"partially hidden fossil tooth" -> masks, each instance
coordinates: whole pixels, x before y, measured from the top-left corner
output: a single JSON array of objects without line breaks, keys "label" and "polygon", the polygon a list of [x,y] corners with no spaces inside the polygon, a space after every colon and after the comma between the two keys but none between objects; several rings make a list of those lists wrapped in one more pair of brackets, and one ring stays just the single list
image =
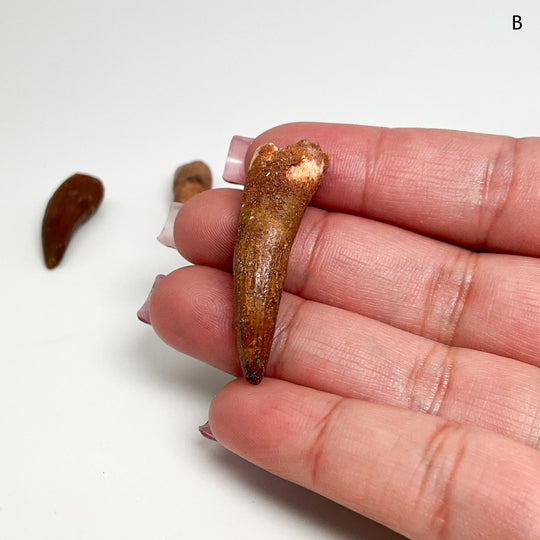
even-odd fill
[{"label": "partially hidden fossil tooth", "polygon": [[183,204],[196,195],[212,188],[212,174],[210,169],[203,161],[194,161],[180,166],[175,171],[173,183],[173,192],[174,198],[170,205],[168,214],[164,227],[156,239],[167,247],[175,248],[174,233],[174,224],[178,213]]},{"label": "partially hidden fossil tooth", "polygon": [[65,180],[54,193],[49,201],[44,214],[42,225],[42,243],[45,262],[47,268],[52,269],[60,263],[75,230],[95,213],[103,199],[104,189],[102,182],[98,179],[88,175],[77,173]]},{"label": "partially hidden fossil tooth", "polygon": [[274,144],[263,145],[256,151],[247,174],[238,225],[233,262],[235,326],[240,363],[245,378],[252,384],[259,384],[263,378],[273,340],[277,316],[291,248],[305,210],[323,178],[324,171],[328,165],[328,158],[317,143],[304,140],[279,150]]},{"label": "partially hidden fossil tooth", "polygon": [[174,197],[174,202],[184,203],[192,197],[201,192],[212,188],[212,175],[208,166],[203,161],[193,161],[177,168],[174,177],[173,187]]}]

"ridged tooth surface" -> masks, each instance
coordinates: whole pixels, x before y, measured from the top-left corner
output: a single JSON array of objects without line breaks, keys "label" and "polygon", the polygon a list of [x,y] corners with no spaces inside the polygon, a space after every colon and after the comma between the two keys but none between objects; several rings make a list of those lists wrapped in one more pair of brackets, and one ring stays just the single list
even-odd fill
[{"label": "ridged tooth surface", "polygon": [[317,144],[306,141],[300,142],[280,150],[273,144],[264,145],[258,149],[253,159],[247,176],[240,213],[234,255],[235,317],[238,351],[244,377],[253,384],[257,384],[262,380],[272,345],[278,311],[291,248],[301,220],[307,206],[321,181],[328,158]]}]

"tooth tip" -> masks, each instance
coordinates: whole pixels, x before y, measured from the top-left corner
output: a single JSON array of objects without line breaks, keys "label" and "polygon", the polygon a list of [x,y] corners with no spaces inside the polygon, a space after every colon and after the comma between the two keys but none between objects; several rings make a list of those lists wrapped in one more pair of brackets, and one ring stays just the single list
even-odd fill
[{"label": "tooth tip", "polygon": [[257,369],[255,370],[246,370],[244,374],[245,379],[252,385],[256,385],[260,384],[264,376],[264,369]]},{"label": "tooth tip", "polygon": [[57,257],[52,255],[46,255],[45,258],[45,264],[48,269],[52,269],[59,265],[59,261],[60,263],[60,258]]}]

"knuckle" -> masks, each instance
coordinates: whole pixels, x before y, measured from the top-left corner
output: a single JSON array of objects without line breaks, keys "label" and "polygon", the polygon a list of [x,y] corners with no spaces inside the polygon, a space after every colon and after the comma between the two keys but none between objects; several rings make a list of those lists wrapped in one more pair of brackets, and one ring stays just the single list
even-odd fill
[{"label": "knuckle", "polygon": [[434,344],[423,357],[416,362],[409,375],[408,381],[409,407],[413,410],[417,410],[434,415],[438,415],[442,409],[449,393],[456,364],[455,348],[438,344]]},{"label": "knuckle", "polygon": [[481,185],[481,191],[478,202],[478,247],[488,246],[490,238],[511,196],[516,177],[516,158],[520,145],[520,139],[510,139],[503,143],[496,153],[487,160]]},{"label": "knuckle", "polygon": [[342,409],[347,402],[347,398],[338,398],[329,410],[329,411],[320,421],[318,425],[318,429],[312,443],[308,449],[307,461],[310,465],[312,486],[316,486],[320,484],[323,471],[328,468],[329,456],[329,449],[328,444],[331,439],[331,434],[332,428],[341,412]]},{"label": "knuckle", "polygon": [[422,327],[420,334],[442,342],[448,344],[453,342],[461,321],[466,311],[468,302],[476,274],[478,263],[478,253],[459,250],[455,258],[433,271],[426,285],[426,292]]},{"label": "knuckle", "polygon": [[421,455],[420,464],[417,470],[417,495],[415,503],[415,507],[424,511],[431,521],[429,527],[434,533],[434,538],[446,538],[451,524],[454,505],[454,494],[460,467],[468,452],[468,430],[458,423],[451,421],[443,421],[436,428],[428,439]]}]

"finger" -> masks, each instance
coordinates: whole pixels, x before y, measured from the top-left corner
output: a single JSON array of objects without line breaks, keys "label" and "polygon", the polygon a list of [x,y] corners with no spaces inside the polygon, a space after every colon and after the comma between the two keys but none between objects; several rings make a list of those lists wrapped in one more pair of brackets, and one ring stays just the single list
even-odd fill
[{"label": "finger", "polygon": [[537,186],[540,175],[540,138],[516,139],[507,137],[431,129],[386,129],[362,126],[312,123],[297,123],[278,126],[260,135],[252,144],[246,157],[246,165],[250,162],[254,149],[268,141],[283,146],[304,138],[317,141],[329,155],[330,165],[323,182],[312,203],[325,208],[373,218],[479,250],[502,251],[539,256],[540,252],[540,191]]},{"label": "finger", "polygon": [[[285,288],[296,295],[359,313],[416,334],[448,344],[476,349],[540,365],[540,301],[540,261],[529,257],[475,253],[385,224],[339,213],[331,213],[315,208],[308,208],[301,224],[291,252]],[[184,257],[194,263],[230,270],[241,195],[237,190],[216,190],[201,195],[186,205],[178,215],[175,228],[178,249]]]},{"label": "finger", "polygon": [[[540,447],[540,369],[505,358],[466,349],[450,348],[355,314],[285,294],[280,307],[274,341],[267,369],[267,375],[348,397],[359,398],[424,412],[492,430],[532,446]],[[232,281],[230,274],[207,267],[187,267],[170,274],[159,284],[152,296],[151,318],[155,331],[172,347],[237,376],[241,376],[233,328]]]},{"label": "finger", "polygon": [[265,379],[258,388],[240,380],[232,382],[218,393],[211,405],[209,422],[212,432],[223,446],[270,472],[320,493],[409,537],[421,539],[448,538],[532,539],[540,536],[540,483],[540,454],[534,450],[486,431],[468,428],[454,422],[412,412],[340,397],[273,379]]}]

